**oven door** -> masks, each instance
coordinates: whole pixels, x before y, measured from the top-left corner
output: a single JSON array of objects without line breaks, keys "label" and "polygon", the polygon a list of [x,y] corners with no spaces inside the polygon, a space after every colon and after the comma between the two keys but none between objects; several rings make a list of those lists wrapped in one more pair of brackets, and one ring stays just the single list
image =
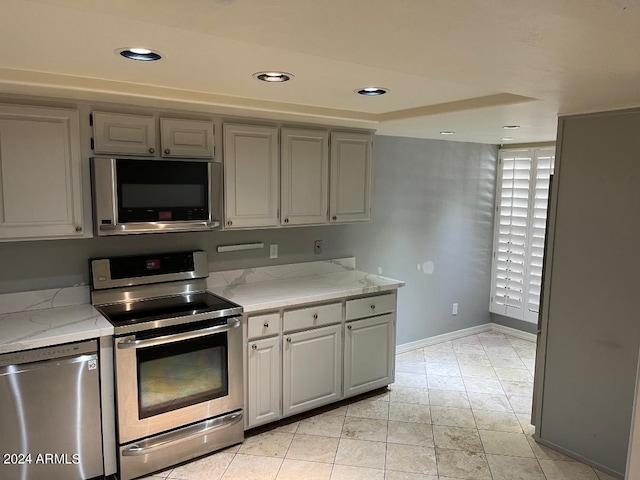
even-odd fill
[{"label": "oven door", "polygon": [[119,435],[120,444],[150,436],[242,408],[243,403],[242,356],[242,340],[241,317],[231,317],[222,323],[193,330],[167,334],[166,331],[155,337],[146,332],[130,336],[115,338],[115,362]]}]

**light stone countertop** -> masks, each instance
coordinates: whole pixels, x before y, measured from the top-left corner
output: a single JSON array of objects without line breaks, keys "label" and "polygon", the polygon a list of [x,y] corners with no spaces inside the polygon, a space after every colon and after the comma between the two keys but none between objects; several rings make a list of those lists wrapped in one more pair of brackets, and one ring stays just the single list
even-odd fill
[{"label": "light stone countertop", "polygon": [[405,282],[377,275],[355,270],[342,271],[289,278],[274,279],[248,283],[238,283],[237,280],[224,285],[209,285],[208,290],[242,306],[245,313],[302,305],[308,303],[319,302],[370,293],[374,293],[394,290],[405,285]]}]

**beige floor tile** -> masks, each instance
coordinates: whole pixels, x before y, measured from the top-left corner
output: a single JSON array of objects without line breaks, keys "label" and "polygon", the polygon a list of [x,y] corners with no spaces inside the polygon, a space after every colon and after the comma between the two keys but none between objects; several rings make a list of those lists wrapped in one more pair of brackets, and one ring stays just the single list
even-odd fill
[{"label": "beige floor tile", "polygon": [[429,392],[429,401],[431,406],[437,406],[451,408],[470,408],[469,400],[466,392],[460,391],[433,390]]},{"label": "beige floor tile", "polygon": [[518,381],[502,380],[501,383],[505,394],[510,395],[523,396],[532,397],[533,393],[533,379],[526,381]]},{"label": "beige floor tile", "polygon": [[498,431],[479,430],[479,432],[484,450],[488,454],[493,454],[510,456],[536,458],[525,435],[521,433],[497,432]]},{"label": "beige floor tile", "polygon": [[[385,476],[384,470],[378,469],[345,465],[341,465],[335,464],[331,476],[331,480],[384,480]],[[299,480],[306,479],[306,477],[299,477]]]},{"label": "beige floor tile", "polygon": [[158,480],[162,479],[164,480],[168,478],[170,478],[169,477],[154,475],[149,476],[142,477],[143,479],[144,480]]},{"label": "beige floor tile", "polygon": [[457,427],[441,426],[433,426],[434,441],[436,448],[462,450],[470,452],[483,452],[483,448],[480,437],[476,429],[469,429]]},{"label": "beige floor tile", "polygon": [[407,387],[392,385],[389,397],[390,402],[410,403],[417,404],[422,404],[429,405],[429,391],[425,388]]},{"label": "beige floor tile", "polygon": [[291,459],[329,463],[333,463],[336,455],[339,439],[331,437],[295,434],[285,458]]},{"label": "beige floor tile", "polygon": [[616,478],[595,468],[593,468],[599,480],[617,480]]},{"label": "beige floor tile", "polygon": [[427,362],[425,367],[427,375],[452,376],[461,376],[461,372],[459,367],[457,363],[447,363]]},{"label": "beige floor tile", "polygon": [[482,480],[491,480],[491,475],[487,461],[483,453],[456,450],[436,449],[438,472],[441,480],[445,477],[449,477],[457,479]]},{"label": "beige floor tile", "polygon": [[452,341],[447,341],[424,347],[423,351],[424,353],[431,352],[453,352],[453,345]]},{"label": "beige floor tile", "polygon": [[480,377],[484,378],[497,379],[497,377],[494,368],[491,366],[487,366],[468,364],[460,364],[460,370],[463,377]]},{"label": "beige floor tile", "polygon": [[495,372],[500,381],[533,382],[533,377],[524,366],[520,368],[495,367]]},{"label": "beige floor tile", "polygon": [[487,454],[486,456],[494,480],[545,480],[545,476],[542,471],[539,464],[536,459]]},{"label": "beige floor tile", "polygon": [[533,371],[535,370],[535,358],[519,358],[528,370]]},{"label": "beige floor tile", "polygon": [[539,462],[545,475],[547,480],[599,480],[595,472],[590,466],[577,462],[570,462],[555,460],[539,460]]},{"label": "beige floor tile", "polygon": [[527,436],[532,436],[535,432],[535,427],[531,423],[531,412],[527,413],[517,413],[515,414],[518,419],[523,431]]},{"label": "beige floor tile", "polygon": [[491,366],[489,359],[486,354],[482,353],[483,354],[473,354],[457,353],[456,355],[458,363],[461,365],[465,364],[469,364],[483,366]]},{"label": "beige floor tile", "polygon": [[341,437],[345,438],[381,442],[385,442],[387,437],[388,421],[386,420],[373,419],[357,417],[346,417],[342,430]]},{"label": "beige floor tile", "polygon": [[471,345],[476,345],[480,344],[480,339],[478,336],[474,334],[475,335],[469,335],[462,337],[454,339],[451,342],[453,346],[458,345],[464,344]]},{"label": "beige floor tile", "polygon": [[494,411],[509,412],[513,411],[510,403],[506,395],[502,394],[488,394],[472,392],[467,393],[472,410],[483,410]]},{"label": "beige floor tile", "polygon": [[406,373],[421,374],[425,374],[425,368],[426,364],[423,362],[418,363],[408,362],[402,362],[396,364],[396,373]]},{"label": "beige floor tile", "polygon": [[268,432],[246,437],[239,450],[240,454],[254,455],[285,458],[284,457],[295,434],[287,433],[281,433],[269,431]]},{"label": "beige floor tile", "polygon": [[288,422],[279,424],[277,427],[275,427],[273,431],[281,433],[296,433],[298,427],[300,422],[298,421],[290,421]]},{"label": "beige floor tile", "polygon": [[223,480],[245,480],[249,478],[253,480],[275,480],[283,460],[281,458],[263,457],[250,455],[236,454],[222,477]]},{"label": "beige floor tile", "polygon": [[464,384],[467,392],[470,393],[500,394],[504,393],[502,386],[497,377],[493,378],[471,377],[463,376]]},{"label": "beige floor tile", "polygon": [[347,412],[348,405],[342,405],[338,404],[332,405],[331,404],[320,408],[318,412],[328,415],[345,416]]},{"label": "beige floor tile", "polygon": [[431,424],[430,407],[426,405],[416,404],[408,404],[396,402],[391,402],[389,408],[389,420],[405,422],[424,423]]},{"label": "beige floor tile", "polygon": [[346,416],[360,417],[365,418],[371,418],[387,420],[389,415],[389,408],[390,402],[375,400],[370,400],[362,400],[349,405],[347,411]]},{"label": "beige floor tile", "polygon": [[520,358],[510,357],[505,357],[493,356],[488,359],[494,368],[526,368],[525,364],[524,364]]},{"label": "beige floor tile", "polygon": [[345,417],[337,415],[327,414],[320,414],[309,418],[301,420],[296,433],[310,435],[319,435],[333,437],[340,437]]},{"label": "beige floor tile", "polygon": [[422,388],[426,388],[427,386],[426,372],[421,374],[409,373],[396,373],[395,378],[395,383],[396,385]]},{"label": "beige floor tile", "polygon": [[385,457],[387,445],[383,442],[375,442],[360,440],[341,438],[335,459],[336,464],[375,468],[380,469],[384,469],[385,465]]},{"label": "beige floor tile", "polygon": [[485,350],[480,343],[476,344],[455,344],[453,347],[456,354],[474,354],[481,355],[485,354]]},{"label": "beige floor tile", "polygon": [[554,460],[571,462],[575,462],[576,460],[562,453],[551,448],[536,442],[530,435],[527,435],[527,439],[530,446],[536,457],[540,460]]},{"label": "beige floor tile", "polygon": [[216,453],[178,467],[172,470],[167,478],[183,480],[217,480],[221,478],[234,458],[235,454],[231,453]]},{"label": "beige floor tile", "polygon": [[431,447],[396,444],[388,444],[386,458],[386,469],[394,471],[423,474],[426,475],[438,475],[436,463],[435,450]]},{"label": "beige floor tile", "polygon": [[524,433],[518,419],[514,413],[504,412],[498,412],[479,410],[475,410],[474,413],[476,424],[478,429],[516,433]]},{"label": "beige floor tile", "polygon": [[431,411],[432,425],[440,425],[461,427],[468,428],[476,428],[476,425],[473,414],[470,408],[465,409],[451,408],[447,408],[432,406]]},{"label": "beige floor tile", "polygon": [[424,362],[424,357],[422,349],[416,349],[408,352],[403,353],[396,355],[396,364],[401,363],[415,363]]},{"label": "beige floor tile", "polygon": [[385,473],[385,480],[439,480],[439,476],[431,475],[426,475],[414,473],[406,472],[402,472],[387,470]]},{"label": "beige floor tile", "polygon": [[431,389],[438,390],[461,391],[465,391],[464,383],[461,377],[456,376],[427,375],[428,388]]},{"label": "beige floor tile", "polygon": [[425,349],[424,355],[424,359],[427,363],[431,362],[448,363],[452,363],[457,364],[457,357],[455,353],[452,349],[448,351],[433,351]]},{"label": "beige floor tile", "polygon": [[531,413],[532,405],[532,396],[507,395],[509,402],[512,407],[513,411],[517,413]]},{"label": "beige floor tile", "polygon": [[404,422],[390,421],[388,423],[388,429],[387,442],[397,444],[419,445],[433,447],[434,445],[432,425],[424,424]]},{"label": "beige floor tile", "polygon": [[277,476],[277,480],[328,480],[331,476],[333,465],[328,463],[311,462],[299,460],[286,459],[284,460]]}]

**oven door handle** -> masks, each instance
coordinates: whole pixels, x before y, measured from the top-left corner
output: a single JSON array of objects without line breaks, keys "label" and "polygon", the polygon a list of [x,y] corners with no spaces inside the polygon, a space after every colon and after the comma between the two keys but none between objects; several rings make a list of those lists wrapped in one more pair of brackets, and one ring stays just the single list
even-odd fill
[{"label": "oven door handle", "polygon": [[135,340],[129,339],[121,341],[117,343],[117,348],[122,349],[147,347],[182,341],[218,333],[223,333],[239,327],[241,324],[241,317],[234,317],[229,319],[226,324],[216,326],[189,332],[167,335],[154,338]]}]

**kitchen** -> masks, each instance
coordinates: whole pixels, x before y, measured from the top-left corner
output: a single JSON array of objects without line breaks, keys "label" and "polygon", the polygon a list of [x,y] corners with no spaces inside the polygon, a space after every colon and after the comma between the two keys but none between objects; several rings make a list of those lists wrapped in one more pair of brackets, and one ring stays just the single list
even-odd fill
[{"label": "kitchen", "polygon": [[[492,141],[462,137],[463,128],[454,138],[478,143],[447,142],[391,136],[392,119],[378,129],[374,142],[372,219],[370,223],[242,231],[107,238],[4,243],[0,249],[2,257],[2,291],[6,293],[51,289],[89,283],[87,259],[127,254],[204,249],[209,253],[209,266],[218,271],[356,256],[358,270],[404,280],[407,286],[399,290],[398,318],[397,342],[401,345],[490,322],[487,305],[490,277],[497,148],[505,121],[501,119],[493,123]],[[31,104],[68,107],[79,105],[81,138],[87,138],[89,112],[111,101],[111,112],[140,113],[165,111],[190,112],[195,116],[207,117],[205,104],[214,100],[203,95],[201,104],[187,106],[173,102],[148,98],[161,91],[127,86],[128,93],[118,99],[94,87],[89,100],[81,93],[69,94],[73,78],[46,78],[43,73],[33,72],[30,80],[21,79],[14,69],[47,71],[45,60],[39,69],[19,64],[31,57],[23,57],[3,70],[3,89],[8,103],[18,103],[26,97]],[[609,97],[624,94],[622,87],[595,98],[610,99],[591,106],[565,106],[563,112],[585,111],[635,105],[633,98]],[[254,118],[254,122],[273,120],[319,125],[319,117],[311,119],[276,118],[275,113],[230,113],[224,109],[218,116]],[[268,258],[267,249],[217,253],[217,246],[247,244],[279,245],[277,262]],[[437,138],[447,126],[434,124],[460,117],[472,119],[481,109],[472,109],[442,117],[426,115]],[[529,140],[537,143],[555,139],[555,117],[546,132]],[[90,23],[82,19],[78,10],[68,10],[68,22],[78,21],[77,28],[86,28]],[[349,128],[371,128],[370,118],[363,114]],[[45,2],[29,2],[53,16],[59,8]],[[325,124],[348,129],[336,111]],[[314,256],[313,247],[316,240],[323,240],[324,253]],[[503,109],[513,114],[528,104],[513,103]],[[88,145],[83,141],[81,158],[85,161],[91,156]],[[152,75],[140,82],[154,84],[153,75],[136,70],[138,76]],[[450,306],[456,302],[460,306],[458,315],[452,316]],[[297,70],[297,77],[289,84],[293,87],[302,82]],[[84,218],[90,218],[90,200],[82,205],[89,210]],[[619,15],[602,4],[608,16]],[[12,7],[13,18],[20,18],[20,11]],[[222,141],[220,124],[215,141]],[[435,104],[443,101],[428,100],[421,104]],[[215,149],[219,153],[223,147],[220,142]],[[406,107],[417,105],[413,99]],[[85,184],[84,193],[91,189]]]}]

